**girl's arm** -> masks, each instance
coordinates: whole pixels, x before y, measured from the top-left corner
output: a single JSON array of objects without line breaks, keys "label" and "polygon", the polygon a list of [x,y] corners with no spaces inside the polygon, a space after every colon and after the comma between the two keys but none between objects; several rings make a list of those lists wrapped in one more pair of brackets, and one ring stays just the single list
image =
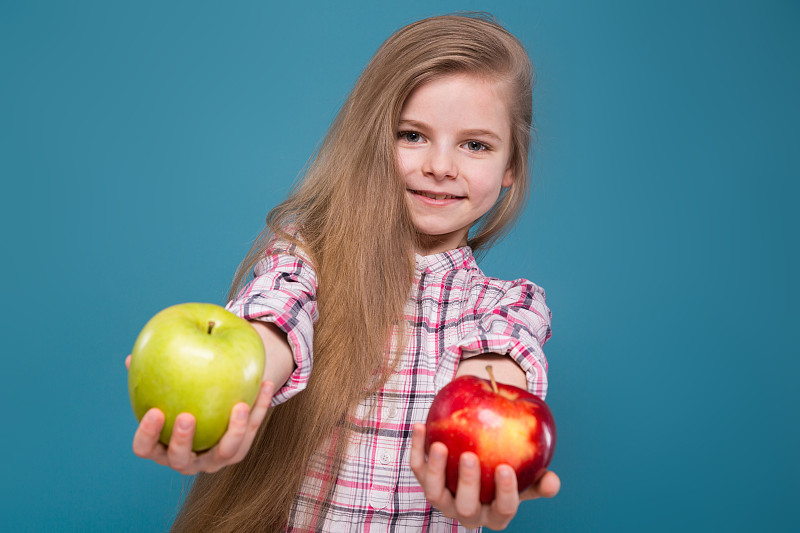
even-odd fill
[{"label": "girl's arm", "polygon": [[263,381],[268,381],[274,384],[277,391],[288,379],[296,367],[291,348],[288,342],[286,333],[272,323],[254,320],[249,322],[260,335],[265,348],[265,364]]},{"label": "girl's arm", "polygon": [[455,377],[466,375],[471,375],[486,379],[490,379],[486,366],[491,365],[493,370],[494,376],[497,382],[512,385],[523,389],[527,389],[527,381],[525,373],[519,365],[509,356],[491,353],[486,353],[460,360]]},{"label": "girl's arm", "polygon": [[[265,349],[265,367],[261,389],[252,409],[245,403],[238,403],[233,407],[228,428],[219,443],[209,450],[197,455],[191,448],[195,425],[194,415],[182,412],[176,419],[169,446],[162,445],[158,439],[165,420],[163,412],[156,408],[149,410],[142,419],[133,439],[133,451],[137,456],[152,460],[186,475],[191,475],[201,472],[215,472],[228,465],[236,463],[244,459],[267,412],[274,391],[286,382],[295,367],[293,356],[285,334],[276,326],[270,323],[255,321],[251,323],[262,339]],[[130,356],[127,357],[126,366],[130,365]]]}]

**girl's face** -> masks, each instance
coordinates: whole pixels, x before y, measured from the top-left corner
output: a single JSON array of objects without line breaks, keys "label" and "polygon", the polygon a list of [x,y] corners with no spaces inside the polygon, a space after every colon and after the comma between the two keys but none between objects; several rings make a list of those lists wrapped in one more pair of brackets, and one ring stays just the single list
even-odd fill
[{"label": "girl's face", "polygon": [[403,106],[398,127],[397,151],[398,163],[406,185],[406,196],[413,221],[422,238],[422,250],[417,251],[424,255],[433,254],[466,245],[469,227],[495,204],[503,187],[510,187],[515,176],[509,166],[511,151],[511,130],[505,84],[466,74],[458,74],[437,79],[420,86],[411,93]]}]

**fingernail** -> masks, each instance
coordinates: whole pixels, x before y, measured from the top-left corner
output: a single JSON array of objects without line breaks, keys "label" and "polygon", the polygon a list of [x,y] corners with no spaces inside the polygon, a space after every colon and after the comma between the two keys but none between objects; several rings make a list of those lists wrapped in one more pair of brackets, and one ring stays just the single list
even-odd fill
[{"label": "fingernail", "polygon": [[191,422],[186,418],[182,418],[177,420],[178,427],[183,430],[187,430],[191,428]]},{"label": "fingernail", "polygon": [[500,479],[503,481],[510,481],[511,477],[512,477],[512,473],[509,469],[505,468],[501,468],[499,472]]},{"label": "fingernail", "polygon": [[445,453],[444,453],[440,450],[438,446],[436,447],[432,447],[430,452],[431,458],[438,461],[443,460],[446,458]]},{"label": "fingernail", "polygon": [[248,410],[243,408],[237,411],[236,416],[238,420],[246,420],[248,416]]},{"label": "fingernail", "polygon": [[462,461],[465,467],[470,468],[477,466],[477,461],[475,457],[470,455],[469,455],[462,457]]}]

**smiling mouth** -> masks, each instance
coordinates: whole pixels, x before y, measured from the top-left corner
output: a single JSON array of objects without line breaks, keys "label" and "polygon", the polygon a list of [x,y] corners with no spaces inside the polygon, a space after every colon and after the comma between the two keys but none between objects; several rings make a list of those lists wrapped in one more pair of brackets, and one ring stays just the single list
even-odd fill
[{"label": "smiling mouth", "polygon": [[450,195],[446,194],[435,194],[423,191],[408,189],[413,193],[419,195],[436,200],[456,199],[465,198],[461,196]]}]

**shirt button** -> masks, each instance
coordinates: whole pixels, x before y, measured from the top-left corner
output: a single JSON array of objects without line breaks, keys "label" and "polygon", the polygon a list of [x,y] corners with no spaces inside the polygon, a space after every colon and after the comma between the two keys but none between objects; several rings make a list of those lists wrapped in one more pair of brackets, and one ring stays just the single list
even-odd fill
[{"label": "shirt button", "polygon": [[397,407],[392,407],[389,412],[388,417],[391,419],[396,418],[398,414],[399,411],[398,411]]},{"label": "shirt button", "polygon": [[380,462],[385,465],[389,464],[392,458],[391,454],[387,451],[384,451],[380,456]]}]

